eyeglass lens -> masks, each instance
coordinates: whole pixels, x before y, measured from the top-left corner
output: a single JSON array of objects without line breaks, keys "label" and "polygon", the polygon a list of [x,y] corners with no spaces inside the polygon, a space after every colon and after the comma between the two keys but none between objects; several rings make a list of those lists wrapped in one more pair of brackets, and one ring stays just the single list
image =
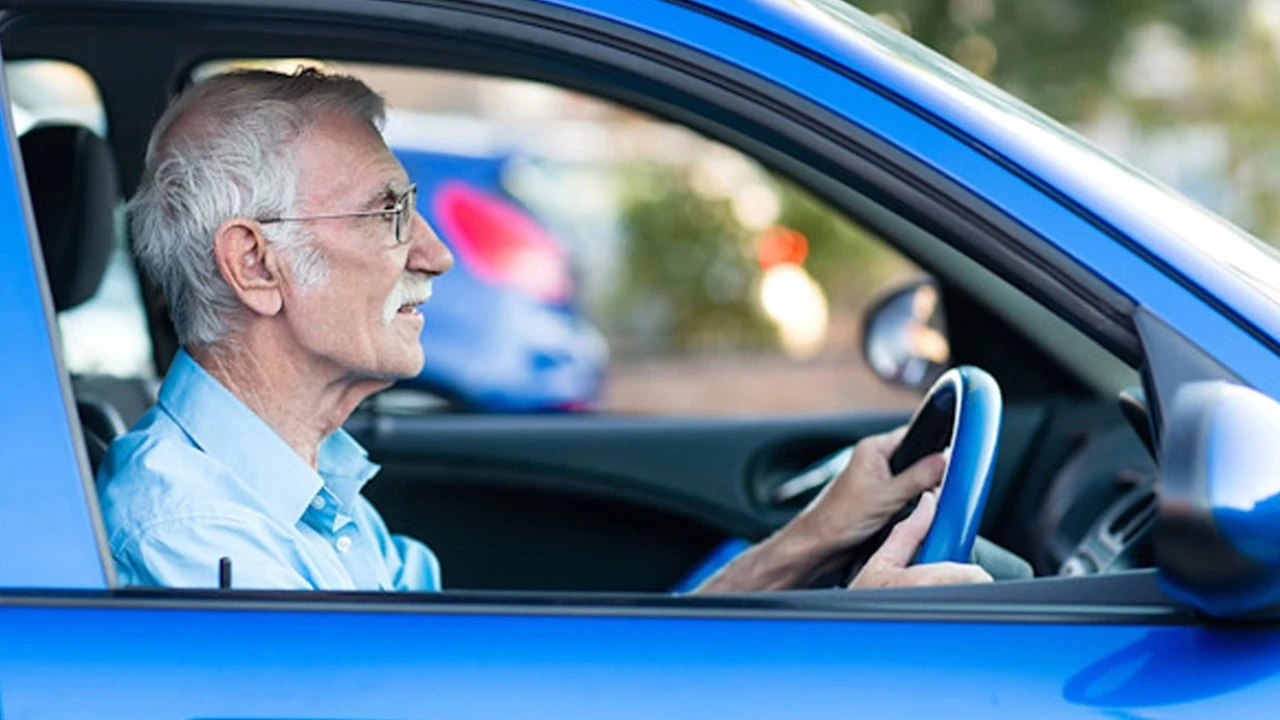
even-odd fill
[{"label": "eyeglass lens", "polygon": [[412,222],[413,214],[416,210],[417,189],[415,184],[409,188],[398,203],[398,211],[394,217],[394,236],[397,243],[402,244],[408,241]]}]

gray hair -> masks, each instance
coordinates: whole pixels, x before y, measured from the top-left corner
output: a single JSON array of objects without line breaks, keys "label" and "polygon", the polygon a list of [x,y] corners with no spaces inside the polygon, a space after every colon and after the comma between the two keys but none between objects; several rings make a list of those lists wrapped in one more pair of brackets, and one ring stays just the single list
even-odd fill
[{"label": "gray hair", "polygon": [[[329,75],[314,69],[303,69],[292,75],[257,70],[237,71],[208,78],[187,89],[167,108],[152,133],[139,189],[127,207],[138,262],[164,295],[181,345],[204,345],[219,341],[232,330],[242,307],[220,274],[213,256],[213,238],[219,226],[231,217],[275,217],[293,215],[300,174],[292,143],[314,126],[320,114],[335,110],[380,128],[384,119],[384,100],[361,81],[348,76]],[[264,236],[282,251],[301,286],[323,282],[328,276],[328,264],[303,223],[281,223],[264,226]]]}]

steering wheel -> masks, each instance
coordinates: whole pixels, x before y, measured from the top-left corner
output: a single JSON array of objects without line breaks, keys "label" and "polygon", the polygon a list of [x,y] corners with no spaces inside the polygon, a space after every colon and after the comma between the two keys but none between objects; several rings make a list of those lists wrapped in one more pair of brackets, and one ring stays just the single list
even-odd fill
[{"label": "steering wheel", "polygon": [[[911,419],[908,431],[890,459],[890,470],[895,476],[925,456],[950,449],[942,481],[935,518],[914,559],[914,563],[951,562],[969,562],[987,499],[996,458],[1002,413],[1002,396],[998,385],[991,375],[974,366],[960,366],[944,372],[930,389]],[[878,533],[857,547],[846,581],[851,580],[885,539],[894,525],[909,514],[915,505],[913,501],[901,510]]]}]

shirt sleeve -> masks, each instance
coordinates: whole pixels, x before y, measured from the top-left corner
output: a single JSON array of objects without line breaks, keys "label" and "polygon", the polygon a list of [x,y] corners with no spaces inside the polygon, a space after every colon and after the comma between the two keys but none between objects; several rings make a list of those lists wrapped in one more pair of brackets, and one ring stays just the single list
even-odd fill
[{"label": "shirt sleeve", "polygon": [[123,585],[159,586],[181,588],[218,588],[220,561],[224,556],[231,559],[232,589],[276,589],[303,590],[315,588],[298,573],[280,548],[260,541],[250,523],[220,516],[203,518],[182,518],[149,526],[112,549],[119,583]]},{"label": "shirt sleeve", "polygon": [[410,592],[432,592],[442,590],[441,567],[436,555],[426,544],[407,536],[391,534],[381,516],[369,501],[361,495],[356,498],[356,512],[367,524],[387,571],[392,590]]},{"label": "shirt sleeve", "polygon": [[398,557],[398,563],[388,557],[388,564],[394,589],[398,591],[439,591],[441,587],[441,572],[439,562],[433,551],[423,543],[415,539],[402,535],[391,535],[391,548]]}]

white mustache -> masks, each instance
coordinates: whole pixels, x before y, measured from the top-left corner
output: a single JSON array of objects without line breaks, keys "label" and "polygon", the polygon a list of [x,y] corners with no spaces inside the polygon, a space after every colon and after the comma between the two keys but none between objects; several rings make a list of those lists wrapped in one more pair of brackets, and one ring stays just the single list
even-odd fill
[{"label": "white mustache", "polygon": [[382,315],[382,321],[384,325],[389,324],[393,321],[400,308],[407,305],[419,305],[428,301],[432,294],[432,278],[416,273],[405,273],[387,298]]}]

